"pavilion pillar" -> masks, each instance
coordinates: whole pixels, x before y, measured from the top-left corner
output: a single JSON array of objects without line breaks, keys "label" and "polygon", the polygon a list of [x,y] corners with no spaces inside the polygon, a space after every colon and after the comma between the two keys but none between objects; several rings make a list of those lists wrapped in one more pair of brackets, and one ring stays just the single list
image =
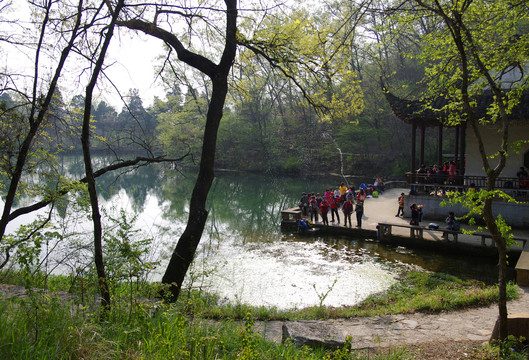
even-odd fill
[{"label": "pavilion pillar", "polygon": [[425,136],[425,128],[424,124],[421,124],[420,133],[421,137],[420,142],[420,165],[424,164],[424,154]]},{"label": "pavilion pillar", "polygon": [[458,124],[455,129],[455,142],[454,155],[454,159],[453,159],[456,163],[457,165],[459,149],[460,127]]},{"label": "pavilion pillar", "polygon": [[466,154],[466,125],[468,124],[464,121],[461,125],[460,148],[460,153],[459,160],[460,158],[459,167],[459,174],[462,176],[466,175],[465,174],[466,160],[465,152]]},{"label": "pavilion pillar", "polygon": [[411,166],[410,171],[411,173],[415,173],[416,167],[416,163],[415,165],[416,159],[416,138],[417,126],[415,121],[413,121],[412,126],[412,135],[411,140],[412,138],[411,151]]},{"label": "pavilion pillar", "polygon": [[443,145],[442,147],[443,139],[443,126],[441,123],[438,128],[438,139],[437,158],[437,164],[442,167],[443,163],[442,152],[443,154]]}]

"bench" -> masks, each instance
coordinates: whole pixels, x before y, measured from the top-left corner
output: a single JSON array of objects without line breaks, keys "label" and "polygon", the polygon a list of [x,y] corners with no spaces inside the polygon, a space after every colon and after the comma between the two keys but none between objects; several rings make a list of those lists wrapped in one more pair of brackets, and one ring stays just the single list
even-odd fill
[{"label": "bench", "polygon": [[458,235],[463,233],[459,230],[454,230],[444,229],[438,228],[440,229],[430,229],[428,230],[441,232],[443,233],[442,236],[444,239],[448,240],[448,236],[450,233],[453,237],[454,242],[457,242],[458,240]]},{"label": "bench", "polygon": [[423,239],[423,235],[424,231],[441,232],[444,239],[448,240],[448,234],[452,235],[454,242],[458,242],[458,236],[462,232],[457,230],[440,229],[430,229],[432,228],[406,224],[388,223],[378,223],[377,229],[378,229],[377,233],[379,239],[392,236],[392,227],[408,228],[410,231],[410,238],[416,238]]},{"label": "bench", "polygon": [[[458,235],[463,233],[459,230],[452,230],[440,228],[438,229],[432,229],[428,227],[415,226],[407,224],[389,223],[378,223],[378,239],[391,236],[393,227],[410,228],[410,237],[417,237],[421,239],[423,238],[423,231],[438,232],[442,232],[442,238],[448,240],[448,235],[452,235],[454,242],[458,242]],[[496,246],[495,244],[490,233],[485,233],[475,232],[468,235],[472,235],[481,237],[481,245],[485,247],[487,246],[486,241],[487,239],[491,239],[491,243],[490,247]],[[525,248],[529,240],[524,238],[518,237],[514,237],[513,239],[520,244],[521,248]],[[415,236],[416,233],[419,236]]]},{"label": "bench", "polygon": [[298,207],[294,207],[296,208],[286,209],[281,211],[282,220],[285,221],[299,221],[301,218],[301,209]]},{"label": "bench", "polygon": [[[492,236],[490,233],[486,233],[476,232],[477,233],[473,233],[473,235],[482,237],[481,238],[481,244],[482,246],[486,246],[486,240],[491,238],[491,242],[490,247],[494,247],[495,246],[495,242],[493,241]],[[518,237],[514,237],[513,240],[520,244],[519,245],[523,248],[525,247],[527,240],[528,239]]]}]

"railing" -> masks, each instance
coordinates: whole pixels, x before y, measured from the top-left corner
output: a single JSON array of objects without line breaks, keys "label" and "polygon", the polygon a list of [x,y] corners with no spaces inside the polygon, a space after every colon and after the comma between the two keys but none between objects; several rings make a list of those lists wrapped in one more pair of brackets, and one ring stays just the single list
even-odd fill
[{"label": "railing", "polygon": [[[441,174],[428,174],[407,172],[406,177],[407,182],[413,190],[429,192],[435,191],[436,195],[438,190],[443,193],[450,190],[465,191],[472,186],[477,189],[486,187],[487,178],[484,176],[466,176],[456,175],[452,176]],[[515,199],[525,201],[529,200],[529,180],[525,179],[521,180],[517,178],[509,177],[502,177],[495,180],[495,188],[501,190],[514,197]]]}]

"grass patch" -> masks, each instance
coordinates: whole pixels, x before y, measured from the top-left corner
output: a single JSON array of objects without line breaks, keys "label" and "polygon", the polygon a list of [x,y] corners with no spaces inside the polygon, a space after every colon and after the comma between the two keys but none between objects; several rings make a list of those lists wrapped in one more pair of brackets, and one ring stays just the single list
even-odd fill
[{"label": "grass patch", "polygon": [[[180,300],[176,305],[180,312],[190,317],[195,317],[219,320],[230,319],[243,321],[249,313],[254,320],[306,320],[344,318],[420,312],[431,313],[456,310],[471,307],[487,306],[498,301],[498,289],[496,285],[487,285],[477,280],[462,280],[454,276],[441,273],[421,272],[411,272],[406,274],[395,284],[386,291],[369,297],[357,306],[339,308],[322,306],[317,306],[300,309],[281,310],[274,307],[258,307],[242,304],[220,304],[218,296],[198,291],[182,292]],[[145,283],[133,288],[124,283],[112,284],[114,301],[129,309],[137,303],[136,298],[156,298],[159,284]],[[73,281],[68,276],[36,276],[32,279],[35,284],[53,291],[70,291],[80,295],[80,280]],[[14,273],[8,277],[0,273],[1,282],[19,285],[24,285],[24,278]],[[513,283],[507,283],[507,300],[518,299],[517,285]],[[97,288],[95,280],[85,282],[83,292],[94,294]]]},{"label": "grass patch", "polygon": [[[471,307],[486,306],[498,302],[498,288],[494,285],[486,285],[481,282],[473,280],[462,280],[456,277],[442,273],[410,272],[385,292],[371,296],[357,306],[336,308],[334,307],[316,306],[302,309],[280,310],[273,308],[253,307],[245,305],[217,305],[215,300],[205,303],[193,301],[192,304],[200,304],[192,311],[199,316],[214,319],[230,318],[235,319],[242,319],[246,313],[250,312],[255,319],[264,320],[286,320],[346,318],[365,316],[374,316],[420,312],[431,313],[456,310]],[[507,287],[507,295],[509,300],[518,298],[517,285],[510,282]]]},{"label": "grass patch", "polygon": [[[232,320],[218,321],[209,321],[202,319],[193,319],[181,312],[178,306],[158,304],[154,308],[146,306],[137,308],[132,316],[119,304],[112,309],[108,321],[99,322],[98,307],[81,307],[33,292],[28,298],[12,300],[0,299],[0,359],[96,359],[100,360],[121,359],[295,359],[362,359],[367,358],[351,351],[346,347],[335,351],[319,348],[299,347],[290,342],[278,344],[267,341],[254,330],[254,324],[251,315],[247,315],[244,321],[238,322]],[[392,360],[408,358],[404,349],[375,356],[369,356],[368,359]]]},{"label": "grass patch", "polygon": [[[47,293],[29,291],[26,298],[0,299],[0,359],[228,359],[376,359],[380,360],[411,359],[412,355],[405,349],[398,349],[375,355],[365,355],[353,352],[346,348],[336,350],[316,349],[296,346],[289,342],[278,344],[266,340],[254,330],[254,320],[286,320],[340,318],[402,313],[448,311],[466,307],[488,305],[498,300],[497,286],[488,286],[476,281],[464,281],[455,277],[437,273],[411,272],[386,292],[371,296],[358,306],[346,308],[316,307],[283,311],[273,308],[255,307],[239,304],[219,305],[218,297],[196,292],[189,292],[176,304],[169,305],[154,301],[139,300],[140,296],[152,297],[156,292],[157,284],[147,284],[143,287],[132,287],[125,284],[113,284],[113,307],[105,321],[100,321],[99,308],[95,303],[87,305],[80,302],[81,296],[77,296],[70,302],[62,301]],[[70,278],[49,276],[44,283],[53,290],[75,290]],[[507,296],[511,299],[517,298],[517,286],[509,283]]]},{"label": "grass patch", "polygon": [[[408,274],[398,283],[394,285],[386,292],[371,296],[355,308],[355,316],[367,316],[382,315],[394,313],[409,313],[418,312],[435,313],[443,311],[448,311],[471,307],[486,306],[497,302],[499,298],[497,286],[493,285],[488,286],[481,282],[473,280],[463,280],[450,275],[438,273],[413,272]],[[517,285],[510,282],[507,287],[507,294],[508,300],[518,299]]]}]

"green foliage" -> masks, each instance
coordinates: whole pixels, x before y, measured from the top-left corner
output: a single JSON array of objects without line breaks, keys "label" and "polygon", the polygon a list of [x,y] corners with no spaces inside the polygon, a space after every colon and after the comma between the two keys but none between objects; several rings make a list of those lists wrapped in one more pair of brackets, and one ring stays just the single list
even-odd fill
[{"label": "green foliage", "polygon": [[111,216],[107,216],[113,224],[109,228],[105,233],[104,238],[104,257],[110,259],[106,267],[109,280],[118,282],[124,280],[132,281],[133,279],[145,281],[144,277],[158,262],[149,262],[144,259],[148,255],[153,239],[149,238],[146,239],[138,238],[142,230],[134,228],[137,219],[135,215],[129,218],[125,210],[121,209],[119,217],[115,218]]},{"label": "green foliage", "polygon": [[[349,359],[352,355],[357,360],[365,357],[350,353],[350,342],[341,349],[333,351],[296,346],[289,341],[279,344],[266,341],[256,333],[251,315],[247,315],[243,325],[232,321],[212,322],[189,318],[181,314],[176,307],[158,304],[153,307],[145,307],[143,313],[135,313],[131,320],[119,305],[112,309],[110,314],[111,322],[98,322],[97,307],[78,307],[53,297],[47,297],[37,294],[32,294],[33,300],[23,299],[14,301],[0,300],[0,358],[4,359],[125,359],[145,358],[150,359],[303,359],[309,360],[326,359]],[[404,357],[389,355],[380,355],[369,359],[401,359]]]},{"label": "green foliage", "polygon": [[[349,338],[341,349],[333,351],[296,346],[289,341],[278,344],[268,342],[260,336],[254,319],[270,319],[275,317],[250,307],[239,307],[238,316],[220,321],[210,321],[202,318],[217,301],[214,297],[199,296],[195,293],[185,301],[172,305],[136,298],[135,308],[131,314],[126,298],[117,298],[107,320],[100,323],[97,304],[88,302],[77,305],[79,295],[73,295],[72,303],[49,294],[38,292],[30,292],[28,297],[10,300],[0,299],[0,358],[19,359],[52,358],[113,359],[132,358],[165,359],[169,358],[196,359],[365,359],[364,355],[351,351]],[[448,275],[436,273],[410,273],[401,283],[394,286],[386,293],[373,296],[355,310],[343,309],[350,312],[334,313],[341,317],[422,311],[441,311],[467,306],[485,305],[492,301],[497,301],[497,290],[474,281],[464,281]],[[407,359],[411,357],[403,348],[377,355],[369,355],[368,359]],[[310,319],[310,313],[298,311],[283,315],[283,319]],[[524,349],[516,346],[516,341],[504,347],[506,356],[523,353]],[[509,297],[516,296],[516,286],[510,285]],[[64,280],[49,279],[49,283],[64,284]],[[504,357],[510,359],[516,359],[521,357]]]},{"label": "green foliage", "polygon": [[[441,206],[461,204],[468,212],[457,219],[467,219],[470,225],[476,225],[476,219],[483,219],[484,205],[487,200],[510,202],[516,203],[516,200],[501,190],[493,190],[489,191],[482,189],[478,189],[463,193],[451,191],[447,193],[447,198],[441,202]],[[505,242],[506,246],[517,245],[513,238],[512,228],[505,220],[500,213],[494,218],[495,225],[498,230],[501,237]],[[477,231],[489,230],[486,227],[478,226],[476,231],[462,230],[464,233],[471,234]]]},{"label": "green foliage", "polygon": [[327,290],[323,292],[319,293],[314,282],[313,287],[319,299],[319,306],[322,307],[323,305],[323,303],[327,297],[331,292],[338,280],[339,279],[335,279],[332,285],[328,286]]},{"label": "green foliage", "polygon": [[[417,311],[426,312],[437,312],[456,309],[471,306],[483,306],[498,301],[498,290],[496,286],[486,286],[482,283],[475,281],[464,281],[452,276],[440,273],[412,272],[404,279],[393,286],[383,294],[371,296],[359,306],[359,313],[368,315],[380,307],[380,314],[413,312]],[[508,284],[508,298],[517,298],[516,284]]]},{"label": "green foliage", "polygon": [[202,144],[203,129],[205,125],[205,121],[207,108],[207,100],[202,96],[198,96],[192,91],[186,98],[183,104],[179,104],[179,97],[170,97],[165,105],[159,100],[155,109],[157,113],[159,140],[163,145],[164,151],[172,156],[181,156],[188,153],[192,155],[191,160],[193,161],[199,157]]},{"label": "green foliage", "polygon": [[284,169],[285,169],[287,173],[297,173],[301,170],[302,166],[302,163],[300,158],[294,157],[290,157],[288,158],[287,158],[285,163],[284,165]]},{"label": "green foliage", "polygon": [[347,336],[343,347],[340,349],[335,350],[332,355],[331,358],[337,360],[344,360],[351,359],[351,352],[352,338],[351,336]]},{"label": "green foliage", "polygon": [[523,337],[516,337],[510,334],[505,340],[501,341],[494,341],[489,345],[490,349],[493,354],[499,354],[499,359],[504,360],[526,360],[529,355],[529,350],[526,339]]}]

